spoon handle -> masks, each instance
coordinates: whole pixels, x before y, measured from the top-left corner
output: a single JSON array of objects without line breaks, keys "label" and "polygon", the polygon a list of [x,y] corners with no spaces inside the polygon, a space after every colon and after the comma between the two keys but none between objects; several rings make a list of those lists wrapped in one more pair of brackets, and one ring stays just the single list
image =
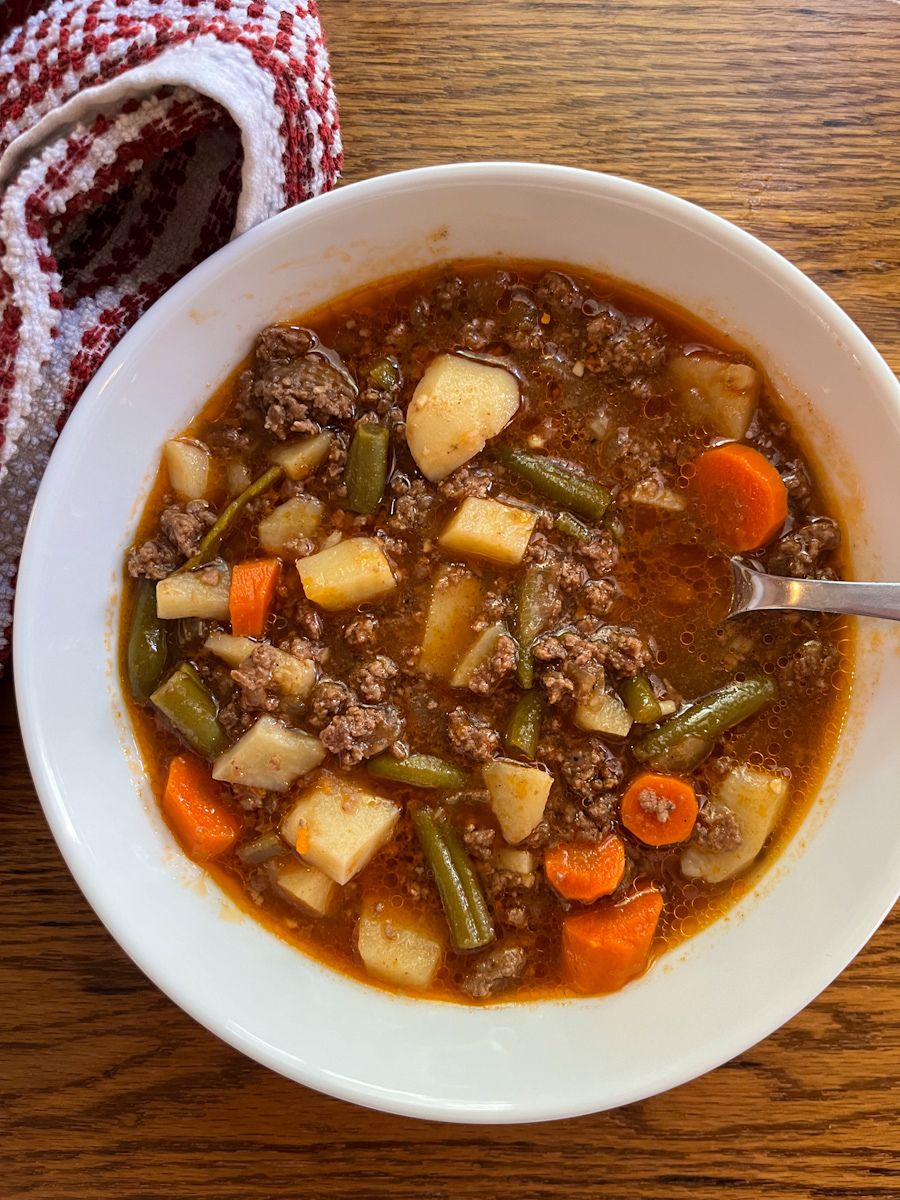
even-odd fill
[{"label": "spoon handle", "polygon": [[808,579],[797,579],[771,575],[757,571],[732,558],[735,584],[730,616],[757,610],[792,610],[826,612],[900,620],[900,583],[880,582],[854,582]]}]

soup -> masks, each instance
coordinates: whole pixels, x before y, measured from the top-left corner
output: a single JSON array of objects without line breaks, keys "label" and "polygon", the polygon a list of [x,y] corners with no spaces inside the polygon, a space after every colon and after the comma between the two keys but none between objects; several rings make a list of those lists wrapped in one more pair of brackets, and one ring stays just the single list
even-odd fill
[{"label": "soup", "polygon": [[643,972],[659,954],[722,913],[784,841],[815,794],[833,752],[848,698],[851,664],[847,623],[833,616],[755,614],[725,623],[731,593],[729,555],[743,554],[781,575],[837,577],[841,531],[762,372],[749,356],[685,314],[603,278],[530,264],[464,263],[382,283],[260,333],[254,351],[185,433],[169,442],[129,558],[121,644],[123,680],[148,772],[175,837],[261,919],[310,954],[370,982],[430,997],[470,1001],[615,991]]}]

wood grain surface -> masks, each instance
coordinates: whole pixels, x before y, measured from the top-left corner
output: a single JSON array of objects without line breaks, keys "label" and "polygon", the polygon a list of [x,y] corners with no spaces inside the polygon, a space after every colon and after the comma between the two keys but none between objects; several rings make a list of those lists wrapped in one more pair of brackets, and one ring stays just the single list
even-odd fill
[{"label": "wood grain surface", "polygon": [[[0,997],[0,1198],[359,1199],[615,1197],[619,1200],[719,1200],[723,1196],[870,1200],[900,1197],[900,917],[890,918],[861,955],[819,999],[768,1040],[719,1070],[667,1094],[611,1113],[548,1125],[485,1129],[417,1122],[368,1112],[294,1086],[237,1054],[192,1022],[138,972],[99,924],[66,871],[42,817],[27,771],[8,680],[0,686]],[[405,167],[478,158],[523,158],[608,170],[677,192],[739,223],[784,253],[825,287],[871,337],[894,369],[900,371],[900,5],[894,0],[732,1],[586,0],[321,0],[341,106],[348,181]]]}]

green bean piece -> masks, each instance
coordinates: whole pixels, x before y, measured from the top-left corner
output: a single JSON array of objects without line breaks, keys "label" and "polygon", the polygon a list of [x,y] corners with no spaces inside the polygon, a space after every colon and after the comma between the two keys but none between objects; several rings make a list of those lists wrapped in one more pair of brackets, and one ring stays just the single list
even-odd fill
[{"label": "green bean piece", "polygon": [[733,682],[703,697],[681,713],[674,716],[633,744],[632,752],[639,761],[646,761],[671,750],[686,737],[695,736],[705,739],[711,739],[747,719],[778,698],[778,687],[773,677],[761,676]]},{"label": "green bean piece", "polygon": [[496,456],[501,463],[514,473],[531,483],[539,492],[580,516],[593,521],[601,521],[612,499],[610,492],[600,484],[568,466],[546,456],[535,455],[500,443],[495,449]]},{"label": "green bean piece", "polygon": [[462,885],[470,912],[473,914],[478,931],[480,948],[494,940],[495,932],[493,923],[476,872],[460,838],[442,810],[435,817],[436,825],[449,852],[451,860]]},{"label": "green bean piece", "polygon": [[612,512],[608,512],[602,522],[602,526],[610,535],[616,543],[620,543],[623,539],[625,534],[625,526],[619,516]]},{"label": "green bean piece", "polygon": [[507,745],[512,749],[518,750],[529,759],[534,759],[539,739],[544,707],[543,695],[538,691],[533,690],[522,693],[513,711],[505,738]]},{"label": "green bean piece", "polygon": [[397,388],[401,381],[401,374],[399,366],[389,358],[383,357],[374,361],[368,371],[368,379],[371,384],[385,391],[391,391]]},{"label": "green bean piece", "polygon": [[177,569],[177,573],[193,569],[210,561],[215,557],[223,540],[231,530],[244,508],[253,500],[268,490],[281,480],[284,473],[282,466],[274,465],[261,475],[233,500],[224,510],[203,538],[195,555]]},{"label": "green bean piece", "polygon": [[[470,898],[471,890],[464,885],[446,837],[446,830],[439,827],[431,810],[426,808],[418,808],[412,812],[412,821],[424,854],[435,880],[454,946],[458,950],[471,950],[481,948],[493,940],[493,926],[487,931],[482,923],[480,909],[473,909]],[[471,863],[467,866],[471,873]]]},{"label": "green bean piece", "polygon": [[569,512],[563,511],[555,517],[554,524],[557,529],[579,541],[588,541],[591,535],[590,529]]},{"label": "green bean piece", "polygon": [[389,430],[384,426],[371,422],[359,422],[356,427],[349,450],[344,473],[344,482],[346,489],[346,507],[352,511],[364,515],[373,513],[381,503],[387,478],[389,442]]},{"label": "green bean piece", "polygon": [[660,703],[646,674],[642,672],[632,678],[624,680],[620,688],[620,693],[633,720],[639,724],[652,724],[658,722],[662,716]]},{"label": "green bean piece", "polygon": [[520,579],[516,594],[516,603],[513,632],[518,645],[517,678],[522,688],[530,688],[533,683],[533,658],[531,652],[531,644],[553,614],[557,599],[557,590],[549,573],[539,566],[534,565],[527,567]]},{"label": "green bean piece", "polygon": [[667,773],[684,774],[693,770],[708,758],[714,747],[714,740],[695,735],[690,735],[677,742],[672,748],[657,755],[646,761],[651,770]]},{"label": "green bean piece", "polygon": [[147,702],[159,683],[165,671],[168,657],[168,639],[166,623],[157,617],[155,581],[143,579],[137,587],[132,614],[126,656],[129,687],[133,698],[141,703]]},{"label": "green bean piece", "polygon": [[433,789],[458,789],[465,786],[466,776],[460,769],[440,757],[423,754],[411,754],[401,760],[388,753],[382,753],[368,760],[367,771],[376,777],[420,788]]},{"label": "green bean piece", "polygon": [[258,865],[287,852],[287,848],[284,842],[278,834],[270,830],[241,846],[237,851],[237,857],[247,865]]},{"label": "green bean piece", "polygon": [[192,749],[207,758],[213,758],[225,750],[229,739],[218,719],[218,706],[212,694],[204,685],[197,671],[191,664],[182,662],[161,686],[150,695],[150,701],[169,721]]}]

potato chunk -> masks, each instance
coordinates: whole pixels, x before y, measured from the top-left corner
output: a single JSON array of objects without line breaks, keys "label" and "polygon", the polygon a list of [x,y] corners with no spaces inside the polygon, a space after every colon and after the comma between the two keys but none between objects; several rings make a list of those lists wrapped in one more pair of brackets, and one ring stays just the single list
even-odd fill
[{"label": "potato chunk", "polygon": [[[300,658],[278,648],[269,646],[268,653],[272,664],[272,682],[281,694],[296,699],[304,699],[316,682],[316,668],[312,661]],[[205,639],[204,647],[232,667],[239,667],[261,643],[247,637],[237,637],[221,632],[214,632]]]},{"label": "potato chunk", "polygon": [[333,435],[326,430],[316,435],[281,445],[270,452],[269,459],[282,467],[289,478],[295,481],[305,478],[314,472],[328,454],[333,440]]},{"label": "potato chunk", "polygon": [[445,678],[449,676],[470,641],[473,625],[483,604],[484,593],[480,581],[470,574],[454,575],[444,571],[439,574],[433,584],[419,659],[419,667],[423,672]]},{"label": "potato chunk", "polygon": [[272,867],[272,878],[278,891],[287,899],[312,915],[321,916],[327,915],[333,905],[338,889],[334,881],[315,867],[305,863],[294,862],[288,865],[282,864]]},{"label": "potato chunk", "polygon": [[492,500],[470,496],[466,498],[440,535],[439,542],[444,548],[462,554],[480,557],[505,565],[517,565],[521,562],[537,520],[537,513]]},{"label": "potato chunk", "polygon": [[228,621],[230,613],[230,571],[223,565],[205,567],[200,570],[171,575],[159,581],[156,586],[157,615],[162,619],[196,618]]},{"label": "potato chunk", "polygon": [[668,364],[668,373],[677,392],[687,419],[727,438],[739,440],[745,436],[758,403],[761,386],[760,373],[749,365],[731,362],[706,353],[675,356]]},{"label": "potato chunk", "polygon": [[480,633],[474,642],[453,671],[449,681],[452,687],[467,687],[470,679],[475,670],[493,653],[499,639],[506,631],[502,623],[497,623]]},{"label": "potato chunk", "polygon": [[281,833],[290,846],[296,850],[300,826],[306,829],[304,859],[323,871],[337,883],[343,885],[363,868],[390,837],[400,814],[399,806],[383,797],[365,790],[345,779],[324,773],[293,807],[281,824]]},{"label": "potato chunk", "polygon": [[322,504],[313,497],[301,496],[292,498],[276,508],[259,522],[258,531],[259,541],[262,549],[272,554],[284,554],[288,551],[290,542],[299,537],[312,537],[319,527],[322,517]]},{"label": "potato chunk", "polygon": [[204,498],[209,487],[210,463],[210,455],[207,449],[195,442],[184,439],[172,439],[166,443],[164,453],[167,471],[173,491],[182,498],[190,500]]},{"label": "potato chunk", "polygon": [[417,385],[407,410],[406,439],[412,456],[425,477],[432,481],[439,481],[480,452],[488,440],[501,432],[517,412],[519,405],[519,385],[514,376],[504,368],[453,354],[441,354],[431,362]]},{"label": "potato chunk", "polygon": [[300,777],[319,765],[325,755],[325,750],[318,739],[307,733],[287,727],[270,716],[262,716],[239,740],[216,759],[213,765],[213,778],[236,785],[273,791],[285,791]]},{"label": "potato chunk", "polygon": [[297,560],[296,565],[307,599],[328,610],[340,610],[382,598],[395,588],[396,583],[387,559],[377,539],[365,537],[347,539],[306,558]]},{"label": "potato chunk", "polygon": [[750,865],[758,855],[783,811],[788,792],[788,783],[785,778],[765,770],[742,764],[729,771],[712,794],[712,800],[729,808],[740,826],[742,840],[739,846],[731,850],[714,850],[692,842],[681,855],[681,871],[687,878],[701,878],[714,883],[729,879]]},{"label": "potato chunk", "polygon": [[357,945],[361,959],[370,974],[388,983],[411,988],[424,988],[430,985],[436,974],[443,956],[443,945],[438,937],[418,924],[413,923],[409,916],[387,908],[377,916],[371,903],[364,906],[357,927]]},{"label": "potato chunk", "polygon": [[513,845],[525,839],[534,829],[542,818],[553,781],[552,777],[542,766],[526,766],[509,760],[497,759],[483,767],[483,774],[490,799],[490,805],[499,822],[505,840]]},{"label": "potato chunk", "polygon": [[622,737],[627,736],[632,726],[632,719],[626,707],[618,697],[601,689],[595,689],[587,701],[577,704],[572,718],[577,727],[586,731]]}]

